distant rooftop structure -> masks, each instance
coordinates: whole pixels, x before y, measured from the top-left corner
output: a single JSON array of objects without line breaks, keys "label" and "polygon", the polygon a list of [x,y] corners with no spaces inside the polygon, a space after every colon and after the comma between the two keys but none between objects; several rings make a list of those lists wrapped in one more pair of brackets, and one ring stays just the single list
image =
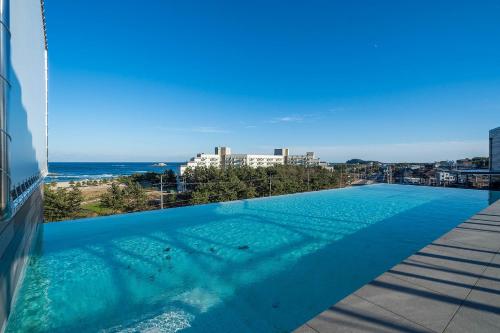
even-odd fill
[{"label": "distant rooftop structure", "polygon": [[489,149],[490,171],[500,171],[500,127],[498,127],[489,131]]}]

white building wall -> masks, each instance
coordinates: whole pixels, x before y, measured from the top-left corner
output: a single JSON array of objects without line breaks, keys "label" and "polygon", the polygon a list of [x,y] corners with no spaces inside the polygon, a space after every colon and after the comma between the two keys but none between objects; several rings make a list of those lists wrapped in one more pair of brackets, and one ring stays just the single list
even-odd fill
[{"label": "white building wall", "polygon": [[456,180],[456,175],[448,172],[445,172],[441,171],[436,173],[436,179],[438,183],[451,182],[455,182]]},{"label": "white building wall", "polygon": [[12,186],[21,183],[30,177],[40,173],[45,175],[48,169],[47,164],[47,83],[45,38],[43,28],[43,23],[40,0],[16,0],[10,2],[10,31],[11,35],[10,52],[10,64],[8,74],[8,79],[11,85],[8,96],[7,119],[7,128],[12,138],[9,146],[10,156],[10,169]]},{"label": "white building wall", "polygon": [[248,166],[256,168],[259,167],[270,167],[276,165],[280,165],[284,164],[284,156],[276,155],[247,155],[247,160],[246,162]]},{"label": "white building wall", "polygon": [[219,155],[215,154],[208,154],[200,153],[195,157],[190,160],[186,165],[182,165],[180,168],[180,172],[181,176],[187,169],[191,168],[193,169],[197,167],[204,167],[208,168],[211,167],[215,167],[217,168],[221,166],[221,158]]}]

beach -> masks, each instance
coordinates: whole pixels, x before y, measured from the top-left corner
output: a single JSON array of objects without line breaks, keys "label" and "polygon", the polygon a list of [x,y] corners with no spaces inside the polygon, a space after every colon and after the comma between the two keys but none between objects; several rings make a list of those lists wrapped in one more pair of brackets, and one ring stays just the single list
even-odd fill
[{"label": "beach", "polygon": [[152,172],[159,173],[163,173],[167,170],[171,170],[178,174],[180,166],[183,162],[168,162],[164,163],[152,162],[49,162],[49,174],[46,180],[47,183],[56,182],[68,182],[72,181],[76,182],[80,181],[107,179],[112,179],[121,176],[126,176],[134,174]]}]

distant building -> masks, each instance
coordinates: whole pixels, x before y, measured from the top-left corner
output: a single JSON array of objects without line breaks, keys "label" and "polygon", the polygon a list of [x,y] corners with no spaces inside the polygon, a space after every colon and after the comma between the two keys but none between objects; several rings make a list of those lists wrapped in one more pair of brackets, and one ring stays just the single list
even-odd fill
[{"label": "distant building", "polygon": [[417,177],[404,177],[403,180],[404,183],[409,184],[421,184],[421,178]]},{"label": "distant building", "polygon": [[194,157],[186,164],[180,167],[181,176],[188,168],[205,167],[227,167],[231,166],[236,167],[240,166],[261,167],[268,167],[285,163],[285,159],[283,155],[244,154],[232,154],[230,147],[215,147],[215,154],[198,153],[196,157]]},{"label": "distant building", "polygon": [[463,159],[460,159],[456,161],[456,168],[459,169],[468,169],[474,167],[473,161],[471,159],[467,158]]},{"label": "distant building", "polygon": [[285,157],[285,158],[288,157],[289,153],[289,149],[287,148],[276,148],[278,149],[274,149],[274,155],[281,155]]},{"label": "distant building", "polygon": [[500,131],[500,127],[495,128],[489,131],[489,172],[492,173],[490,177],[490,188],[496,190],[500,189]]},{"label": "distant building", "polygon": [[271,167],[277,165],[282,165],[287,164],[291,165],[314,166],[318,166],[327,167],[327,163],[322,161],[318,158],[316,158],[313,152],[308,152],[304,155],[289,155],[289,148],[276,148],[273,155],[261,154],[232,154],[230,147],[215,147],[215,154],[209,154],[201,153],[194,157],[186,164],[180,167],[181,176],[188,168],[205,167],[232,167],[247,166],[255,168],[260,167]]},{"label": "distant building", "polygon": [[182,165],[180,167],[180,174],[182,175],[185,171],[185,170],[189,168],[202,167],[220,167],[221,163],[221,159],[220,155],[216,154],[211,154],[199,153],[196,157],[190,158],[192,159],[186,163],[188,164]]},{"label": "distant building", "polygon": [[270,155],[243,154],[232,154],[230,155],[226,155],[224,160],[225,166],[248,166],[256,168],[259,167],[268,167],[285,164],[284,160],[284,156]]},{"label": "distant building", "polygon": [[441,185],[446,184],[453,183],[457,181],[456,175],[447,171],[437,171],[435,175],[437,185]]},{"label": "distant building", "polygon": [[308,152],[304,155],[289,155],[287,159],[287,164],[293,165],[312,166],[322,166],[326,167],[327,163],[322,161],[318,158],[316,158],[314,152]]},{"label": "distant building", "polygon": [[500,171],[500,127],[498,127],[489,131],[489,165],[490,171]]},{"label": "distant building", "polygon": [[454,167],[455,166],[455,162],[453,161],[438,161],[440,162],[435,162],[434,167],[437,168],[441,168],[450,169]]},{"label": "distant building", "polygon": [[215,147],[215,154],[219,155],[220,156],[230,155],[231,154],[231,150],[230,147],[220,146],[222,147]]}]

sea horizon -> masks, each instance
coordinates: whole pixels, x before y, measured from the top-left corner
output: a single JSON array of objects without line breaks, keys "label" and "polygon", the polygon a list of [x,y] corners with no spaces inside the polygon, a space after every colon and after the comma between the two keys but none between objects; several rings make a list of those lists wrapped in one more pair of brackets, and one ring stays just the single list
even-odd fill
[{"label": "sea horizon", "polygon": [[[49,173],[45,180],[47,182],[60,182],[94,180],[115,178],[121,176],[126,176],[139,173],[153,172],[162,173],[166,170],[172,170],[177,174],[181,165],[187,162],[178,162],[147,161],[143,162],[48,162]],[[166,165],[158,165],[163,162]]]}]

